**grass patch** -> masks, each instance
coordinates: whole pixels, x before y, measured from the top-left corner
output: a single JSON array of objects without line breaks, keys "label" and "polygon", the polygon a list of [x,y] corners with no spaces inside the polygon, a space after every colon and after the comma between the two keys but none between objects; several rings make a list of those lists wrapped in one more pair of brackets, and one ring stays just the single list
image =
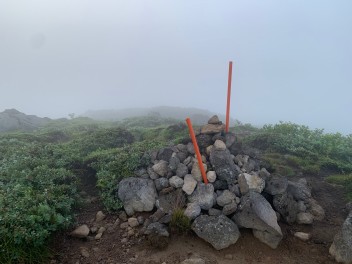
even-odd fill
[{"label": "grass patch", "polygon": [[331,183],[343,186],[346,189],[347,193],[347,197],[351,202],[352,200],[352,174],[337,174],[339,175],[334,175],[327,177],[327,181],[330,183]]},{"label": "grass patch", "polygon": [[173,212],[170,224],[171,231],[180,234],[185,234],[189,232],[191,228],[191,220],[185,215],[184,214],[184,209],[180,208],[176,208]]}]

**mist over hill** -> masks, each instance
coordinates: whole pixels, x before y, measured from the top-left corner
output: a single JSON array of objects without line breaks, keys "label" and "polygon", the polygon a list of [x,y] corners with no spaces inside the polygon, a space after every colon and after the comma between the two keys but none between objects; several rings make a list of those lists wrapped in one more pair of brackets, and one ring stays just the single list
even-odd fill
[{"label": "mist over hill", "polygon": [[[113,121],[120,121],[126,118],[149,115],[154,116],[158,116],[162,118],[171,118],[183,121],[188,117],[190,117],[193,124],[197,125],[201,125],[207,123],[208,119],[212,116],[216,114],[218,115],[221,121],[225,122],[225,115],[220,114],[209,111],[204,109],[194,108],[189,108],[166,106],[157,106],[159,107],[141,108],[112,109],[108,110],[90,110],[85,112],[80,116],[92,118],[96,120]],[[234,124],[235,120],[231,119],[231,124]]]},{"label": "mist over hill", "polygon": [[0,132],[21,131],[32,131],[38,128],[47,124],[51,121],[53,121],[51,119],[46,117],[42,118],[34,115],[27,115],[15,109],[6,109],[5,111],[1,112],[0,113]]}]

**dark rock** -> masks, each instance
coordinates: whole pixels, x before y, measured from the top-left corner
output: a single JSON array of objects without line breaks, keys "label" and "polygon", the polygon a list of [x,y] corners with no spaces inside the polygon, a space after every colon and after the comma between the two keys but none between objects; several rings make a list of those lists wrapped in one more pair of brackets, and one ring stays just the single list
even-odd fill
[{"label": "dark rock", "polygon": [[194,147],[192,143],[190,141],[187,145],[187,151],[192,155],[196,154],[195,153]]},{"label": "dark rock", "polygon": [[158,222],[162,217],[166,215],[167,212],[163,211],[162,209],[158,209],[158,210],[154,212],[154,214],[150,216],[150,220],[151,219],[153,223],[156,222]]},{"label": "dark rock", "polygon": [[227,150],[217,150],[213,148],[210,154],[210,161],[216,173],[218,179],[227,181],[228,184],[231,184],[235,182],[240,172],[239,168],[235,165],[234,161],[232,160],[230,152],[226,149]]},{"label": "dark rock", "polygon": [[163,224],[167,224],[171,222],[172,215],[171,214],[168,214],[164,215],[161,219],[160,217],[159,222]]},{"label": "dark rock", "polygon": [[311,191],[310,189],[304,181],[296,182],[288,181],[288,183],[287,192],[292,194],[293,198],[297,200],[308,201],[310,197],[311,199]]},{"label": "dark rock", "polygon": [[192,229],[198,236],[211,244],[215,249],[220,250],[228,247],[231,245],[236,243],[240,235],[238,228],[235,223],[225,216],[224,215],[216,216],[201,215],[195,219],[192,225]]},{"label": "dark rock", "polygon": [[210,208],[208,212],[209,215],[212,216],[218,216],[222,214],[222,211],[218,209],[212,208]]},{"label": "dark rock", "polygon": [[225,143],[227,148],[229,148],[235,143],[236,139],[236,137],[234,133],[228,132],[230,133],[226,133],[225,136]]},{"label": "dark rock", "polygon": [[278,194],[274,196],[273,201],[273,205],[276,211],[279,212],[282,217],[287,223],[291,224],[295,222],[296,220],[297,215],[299,212],[299,207],[298,203],[294,200],[291,194],[287,193],[281,193],[283,194]]},{"label": "dark rock", "polygon": [[118,184],[118,197],[123,204],[125,210],[128,215],[132,215],[136,212],[151,211],[153,210],[157,194],[153,180],[131,177],[125,178]]},{"label": "dark rock", "polygon": [[181,151],[176,154],[176,155],[180,161],[181,162],[185,162],[183,161],[187,158],[188,154],[187,152],[181,152]]},{"label": "dark rock", "polygon": [[173,148],[169,147],[165,147],[167,148],[163,148],[159,150],[157,157],[158,160],[163,160],[168,162],[170,159],[174,151]]},{"label": "dark rock", "polygon": [[274,175],[267,178],[265,187],[264,191],[272,195],[275,195],[285,193],[287,189],[288,185],[288,181],[287,177],[281,176],[274,176]]},{"label": "dark rock", "polygon": [[237,209],[237,203],[233,200],[231,203],[227,204],[223,207],[222,213],[227,216],[228,215],[235,213],[235,212]]},{"label": "dark rock", "polygon": [[198,145],[199,148],[201,152],[205,152],[204,151],[208,146],[212,144],[212,137],[209,135],[205,134],[201,134],[196,137]]},{"label": "dark rock", "polygon": [[176,170],[178,166],[180,163],[180,161],[175,152],[174,154],[173,152],[172,156],[169,161],[169,168],[172,172],[176,172]]},{"label": "dark rock", "polygon": [[217,124],[221,123],[217,115],[213,115],[208,121],[208,124]]},{"label": "dark rock", "polygon": [[216,140],[220,140],[225,141],[225,138],[221,132],[220,132],[216,134],[212,137],[212,141],[215,142]]},{"label": "dark rock", "polygon": [[169,180],[167,178],[163,177],[159,178],[155,180],[154,181],[156,189],[157,190],[159,191],[165,188],[169,187]]},{"label": "dark rock", "polygon": [[228,189],[228,186],[230,185],[228,185],[226,180],[218,180],[218,179],[213,183],[214,189],[215,190],[223,190]]},{"label": "dark rock", "polygon": [[145,235],[147,235],[147,238],[150,244],[154,247],[161,249],[163,249],[167,247],[169,242],[169,233],[166,226],[165,225],[158,222],[154,222],[156,223],[151,223],[146,229],[144,232]]}]

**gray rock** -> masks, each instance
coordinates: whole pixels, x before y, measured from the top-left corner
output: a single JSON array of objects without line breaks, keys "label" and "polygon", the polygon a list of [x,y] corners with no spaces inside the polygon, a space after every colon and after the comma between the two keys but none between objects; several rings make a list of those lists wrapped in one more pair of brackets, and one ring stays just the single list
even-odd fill
[{"label": "gray rock", "polygon": [[199,182],[195,190],[188,198],[191,203],[196,203],[204,210],[208,210],[213,207],[214,203],[214,188],[212,184],[206,184]]},{"label": "gray rock", "polygon": [[261,193],[263,190],[265,186],[265,181],[257,175],[255,174],[241,173],[238,177],[238,182],[240,190],[242,194],[246,194],[249,190],[257,191],[255,192]]},{"label": "gray rock", "polygon": [[350,263],[352,263],[352,213],[351,211],[342,226],[341,230],[335,235],[334,240],[329,250],[329,253],[334,257],[337,262]]},{"label": "gray rock", "polygon": [[159,162],[152,166],[153,171],[158,174],[158,175],[163,177],[167,176],[168,170],[168,162],[164,161],[165,160],[160,160]]},{"label": "gray rock", "polygon": [[220,121],[217,115],[213,115],[208,121],[208,124],[219,124],[220,122]]},{"label": "gray rock", "polygon": [[145,219],[144,218],[143,216],[138,216],[137,218],[138,222],[140,225],[144,224]]},{"label": "gray rock", "polygon": [[216,172],[214,171],[208,171],[206,175],[207,175],[208,182],[212,183],[216,181]]},{"label": "gray rock", "polygon": [[296,220],[298,224],[312,224],[314,219],[312,214],[308,213],[305,213],[301,212],[297,214],[297,218]]},{"label": "gray rock", "polygon": [[225,215],[229,215],[235,213],[235,212],[237,209],[237,203],[234,201],[230,202],[232,203],[226,204],[223,208],[222,213]]},{"label": "gray rock", "polygon": [[184,212],[184,216],[185,215],[192,220],[199,216],[201,212],[201,210],[200,206],[196,203],[189,203],[188,202],[187,207]]},{"label": "gray rock", "polygon": [[300,201],[296,204],[298,204],[298,208],[299,212],[306,212],[307,208],[304,202],[302,201]]},{"label": "gray rock", "polygon": [[229,148],[235,143],[236,139],[236,138],[235,134],[234,134],[230,132],[225,134],[225,139],[226,147]]},{"label": "gray rock", "polygon": [[234,202],[235,198],[236,198],[235,194],[234,194],[228,190],[224,190],[221,195],[218,196],[216,200],[218,205],[222,207],[233,202]]},{"label": "gray rock", "polygon": [[177,144],[176,147],[179,151],[180,152],[187,152],[187,146],[183,144]]},{"label": "gray rock", "polygon": [[153,210],[157,194],[153,180],[131,177],[129,178],[124,178],[118,185],[118,196],[120,200],[123,204],[125,210],[128,215],[132,215],[136,212],[151,211]]},{"label": "gray rock", "polygon": [[202,127],[201,128],[201,133],[204,134],[213,134],[217,133],[222,132],[225,130],[225,125],[223,124],[207,124]]},{"label": "gray rock", "polygon": [[185,161],[184,160],[187,158],[188,154],[186,149],[186,152],[181,151],[176,154],[181,163]]},{"label": "gray rock", "polygon": [[266,182],[267,178],[269,178],[271,174],[265,169],[267,168],[262,168],[259,172],[259,176],[265,180]]},{"label": "gray rock", "polygon": [[292,195],[287,193],[282,193],[284,194],[278,194],[274,196],[273,201],[273,205],[276,211],[280,213],[280,214],[284,220],[285,221],[290,224],[294,223],[296,220],[297,214],[300,212],[299,209],[298,203],[293,199]]},{"label": "gray rock", "polygon": [[169,187],[169,180],[167,178],[163,177],[159,178],[155,180],[154,179],[155,186],[157,191],[160,191],[165,188]]},{"label": "gray rock", "polygon": [[275,212],[272,208],[269,202],[260,194],[253,191],[251,191],[241,198],[241,202],[233,218],[234,222],[243,227],[253,229],[253,233],[258,239],[272,248],[276,248],[279,244],[283,237],[280,227],[277,222],[277,217]]},{"label": "gray rock", "polygon": [[223,215],[215,216],[201,215],[195,219],[192,225],[192,229],[198,236],[211,244],[215,249],[220,250],[228,247],[231,245],[236,243],[240,235],[237,225],[227,217]]},{"label": "gray rock", "polygon": [[195,153],[194,147],[192,143],[190,141],[187,145],[187,151],[192,155],[196,154]]},{"label": "gray rock", "polygon": [[174,149],[170,147],[165,147],[167,148],[163,148],[159,150],[157,157],[158,160],[169,161],[174,151]]},{"label": "gray rock", "polygon": [[325,216],[325,212],[324,210],[318,203],[315,199],[311,198],[309,200],[308,198],[309,214],[310,212],[313,216],[314,220],[318,221],[322,221],[323,220]]},{"label": "gray rock", "polygon": [[287,189],[288,185],[288,181],[287,177],[281,176],[269,176],[271,177],[267,177],[266,183],[264,191],[272,195],[275,195],[285,193]]},{"label": "gray rock", "polygon": [[89,234],[90,230],[88,226],[84,224],[85,225],[82,225],[78,227],[69,234],[73,237],[80,238],[86,238]]},{"label": "gray rock", "polygon": [[350,202],[346,204],[345,207],[347,211],[347,212],[351,212],[352,210],[352,202]]},{"label": "gray rock", "polygon": [[295,199],[297,200],[308,201],[309,198],[311,198],[311,191],[309,187],[303,182],[305,181],[297,182],[288,181],[288,183],[287,192],[292,194]]},{"label": "gray rock", "polygon": [[156,173],[154,171],[151,167],[148,167],[147,170],[147,172],[150,178],[154,180],[159,178],[159,175]]},{"label": "gray rock", "polygon": [[181,188],[184,184],[184,180],[181,178],[177,176],[172,176],[169,180],[170,187],[171,186],[175,188]]},{"label": "gray rock", "polygon": [[[148,222],[146,222],[150,219],[152,223],[157,222],[161,219],[161,218],[165,216],[167,212],[159,208],[158,208],[156,212],[149,217],[145,223],[145,226],[147,226]],[[171,213],[171,210],[170,211]]]},{"label": "gray rock", "polygon": [[243,168],[248,172],[255,171],[259,170],[259,163],[255,160],[250,158],[247,163],[245,163],[243,164]]},{"label": "gray rock", "polygon": [[216,140],[214,143],[213,147],[217,150],[225,150],[226,148],[226,146],[224,142],[220,140]]},{"label": "gray rock", "polygon": [[216,173],[217,177],[217,179],[227,181],[228,184],[231,184],[235,182],[240,172],[239,168],[235,165],[234,161],[232,160],[230,152],[226,149],[227,150],[217,150],[213,148],[210,154],[210,161]]},{"label": "gray rock", "polygon": [[[195,180],[202,183],[203,179],[199,166],[198,161],[196,161],[195,163],[194,161],[192,168],[191,173]],[[203,163],[203,167],[206,172],[207,169],[207,165]]]},{"label": "gray rock", "polygon": [[209,215],[212,216],[218,216],[222,214],[222,211],[218,209],[212,208],[210,208],[208,212]]},{"label": "gray rock", "polygon": [[184,194],[181,189],[177,189],[177,190],[170,193],[164,195],[160,195],[157,199],[155,204],[158,209],[160,209],[166,213],[172,213],[172,212],[175,208],[176,207],[180,207],[182,208],[185,204],[186,198]]},{"label": "gray rock", "polygon": [[176,171],[176,175],[182,178],[187,174],[188,174],[188,168],[185,164],[181,163],[179,164],[178,165]]},{"label": "gray rock", "polygon": [[169,161],[169,168],[172,172],[176,172],[176,170],[177,168],[180,163],[180,162],[179,158],[178,158],[176,153],[173,153]]},{"label": "gray rock", "polygon": [[230,184],[228,187],[229,191],[233,192],[237,197],[241,196],[240,189],[238,184]]},{"label": "gray rock", "polygon": [[196,187],[197,186],[197,182],[193,177],[191,174],[187,174],[184,178],[184,184],[182,188],[182,189],[187,195],[191,195]]},{"label": "gray rock", "polygon": [[167,214],[165,215],[158,220],[159,222],[163,224],[167,224],[171,222],[172,216],[172,214]]}]

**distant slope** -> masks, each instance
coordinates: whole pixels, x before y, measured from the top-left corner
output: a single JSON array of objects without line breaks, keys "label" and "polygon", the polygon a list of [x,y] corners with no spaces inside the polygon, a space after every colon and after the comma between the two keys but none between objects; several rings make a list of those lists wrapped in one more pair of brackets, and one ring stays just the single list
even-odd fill
[{"label": "distant slope", "polygon": [[[96,120],[116,121],[120,121],[126,118],[142,116],[149,115],[155,116],[159,116],[165,118],[171,118],[183,121],[186,117],[190,117],[193,124],[197,125],[201,125],[206,124],[209,118],[216,113],[211,112],[207,110],[195,108],[188,108],[165,106],[158,106],[160,107],[142,108],[134,108],[115,110],[89,110],[80,116],[89,117]],[[225,122],[225,115],[218,115],[221,121]],[[233,121],[231,119],[231,124]]]},{"label": "distant slope", "polygon": [[0,113],[0,132],[21,131],[32,131],[46,124],[52,120],[48,118],[47,117],[43,118],[38,117],[34,115],[27,115],[15,109],[8,109]]}]

